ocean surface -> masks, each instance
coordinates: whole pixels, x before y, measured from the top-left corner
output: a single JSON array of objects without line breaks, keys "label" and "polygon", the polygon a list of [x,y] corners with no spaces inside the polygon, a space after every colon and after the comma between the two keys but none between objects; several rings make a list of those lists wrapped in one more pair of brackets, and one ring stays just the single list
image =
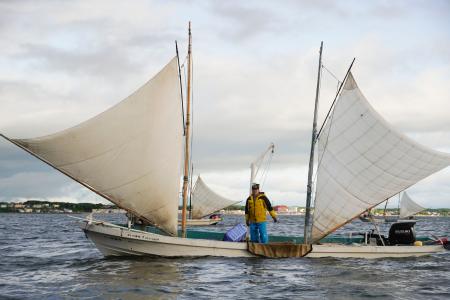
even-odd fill
[{"label": "ocean surface", "polygon": [[[50,214],[0,214],[0,299],[221,299],[364,299],[368,298],[391,299],[450,299],[450,251],[426,257],[367,260],[363,259],[304,258],[299,259],[225,258],[178,258],[174,259],[156,258],[104,258],[78,227],[77,222],[66,215]],[[434,234],[441,236],[450,236],[450,218],[419,218],[416,227],[418,236]],[[269,233],[274,234],[302,235],[303,216],[280,216],[280,224],[269,223]],[[242,216],[225,216],[223,223],[216,226],[209,226],[208,230],[225,231],[233,225],[244,220]],[[339,230],[338,234],[347,235],[351,232],[360,232],[370,228],[370,224],[355,221]],[[98,218],[116,222],[124,221],[123,215],[95,215]],[[385,233],[389,225],[382,224],[381,229]]]}]

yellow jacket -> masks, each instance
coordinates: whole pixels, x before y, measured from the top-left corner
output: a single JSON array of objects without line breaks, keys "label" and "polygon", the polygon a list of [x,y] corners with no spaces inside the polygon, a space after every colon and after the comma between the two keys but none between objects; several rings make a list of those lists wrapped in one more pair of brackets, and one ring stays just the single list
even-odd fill
[{"label": "yellow jacket", "polygon": [[276,214],[272,207],[270,202],[268,198],[266,197],[264,193],[260,193],[255,199],[251,194],[247,199],[245,209],[245,214],[246,222],[254,223],[265,222],[266,220],[266,209],[270,214],[275,220]]}]

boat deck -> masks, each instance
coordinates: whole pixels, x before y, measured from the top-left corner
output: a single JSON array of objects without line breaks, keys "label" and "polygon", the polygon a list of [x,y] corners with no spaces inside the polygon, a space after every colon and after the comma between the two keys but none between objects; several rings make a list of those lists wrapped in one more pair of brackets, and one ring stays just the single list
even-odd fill
[{"label": "boat deck", "polygon": [[[355,243],[360,244],[364,242],[364,236],[360,235],[347,236],[339,235],[331,235],[322,239],[319,244],[324,244],[328,243],[349,245]],[[187,238],[196,239],[215,240],[222,241],[226,232],[205,231],[188,229],[187,232]],[[269,241],[276,243],[284,243],[303,244],[303,236],[289,236],[269,235]],[[146,226],[145,231],[149,232],[163,235],[167,235],[166,233],[153,226]],[[427,237],[416,237],[416,240],[424,242],[431,241],[431,239]],[[132,228],[139,230],[143,230],[141,226],[136,225]],[[181,230],[178,231],[178,236],[181,237]],[[127,226],[122,224],[118,226]]]},{"label": "boat deck", "polygon": [[[206,231],[187,229],[187,238],[213,240],[222,241],[224,237],[225,232],[220,232]],[[337,243],[344,244],[361,243],[365,240],[363,236],[355,236],[351,237],[347,236],[329,236],[325,238],[320,242],[327,243]],[[289,236],[269,235],[269,241],[277,243],[286,243],[303,244],[303,236]],[[166,233],[153,226],[146,226],[145,231],[149,232],[163,235],[167,235]],[[142,226],[134,226],[133,229],[143,230]],[[181,236],[181,230],[178,232],[178,236]]]}]

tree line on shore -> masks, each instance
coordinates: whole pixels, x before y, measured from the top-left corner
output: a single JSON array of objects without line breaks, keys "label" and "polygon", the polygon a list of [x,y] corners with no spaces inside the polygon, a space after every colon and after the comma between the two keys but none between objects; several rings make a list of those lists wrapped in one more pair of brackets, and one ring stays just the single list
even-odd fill
[{"label": "tree line on shore", "polygon": [[[119,208],[113,204],[91,203],[81,203],[59,202],[55,202],[36,200],[29,200],[24,202],[0,202],[0,213],[11,212],[73,212],[75,213],[90,212],[94,209],[114,209]],[[418,215],[429,215],[450,216],[450,208],[438,208],[436,209],[427,209]],[[398,215],[398,208],[386,208],[386,214],[391,215]],[[244,210],[246,206],[240,205],[234,205],[227,208],[227,210]],[[373,213],[379,215],[384,214],[384,209],[375,209]],[[180,205],[179,207],[180,211],[182,208]]]}]

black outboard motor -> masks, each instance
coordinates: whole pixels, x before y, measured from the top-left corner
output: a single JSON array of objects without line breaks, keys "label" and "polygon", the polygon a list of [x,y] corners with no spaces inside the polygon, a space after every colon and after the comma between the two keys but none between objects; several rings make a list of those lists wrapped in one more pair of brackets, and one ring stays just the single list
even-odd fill
[{"label": "black outboard motor", "polygon": [[415,221],[410,221],[406,222],[400,222],[392,224],[392,225],[389,231],[389,244],[392,245],[413,245],[416,240],[415,230],[414,229]]}]

